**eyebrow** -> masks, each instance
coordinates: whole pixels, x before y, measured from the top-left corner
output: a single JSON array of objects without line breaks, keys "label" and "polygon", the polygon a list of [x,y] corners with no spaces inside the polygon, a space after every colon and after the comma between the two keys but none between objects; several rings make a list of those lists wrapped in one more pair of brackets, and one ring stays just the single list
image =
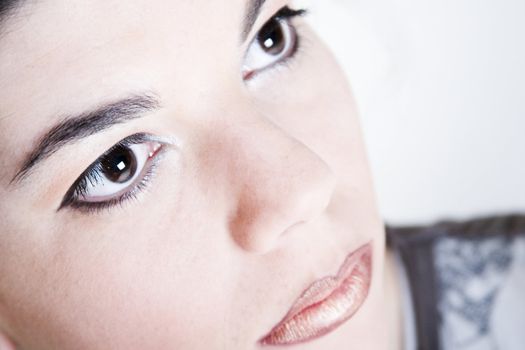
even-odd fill
[{"label": "eyebrow", "polygon": [[[153,94],[144,94],[131,96],[116,102],[110,103],[91,111],[87,111],[75,116],[67,117],[49,130],[38,142],[36,147],[29,153],[22,165],[10,182],[10,184],[17,184],[23,181],[37,165],[55,153],[61,148],[105,130],[113,126],[141,117],[146,113],[159,108],[160,104],[158,99]],[[266,0],[249,0],[243,25],[242,36],[242,41],[246,40],[255,23]],[[5,7],[0,7],[2,18],[18,1],[7,1]]]},{"label": "eyebrow", "polygon": [[80,140],[110,128],[110,127],[142,117],[147,113],[159,109],[160,105],[159,99],[152,93],[131,95],[120,100],[108,103],[91,110],[86,111],[79,114],[67,117],[51,128],[41,137],[36,146],[27,156],[21,167],[13,178],[10,183],[15,184],[22,182],[38,164],[55,153],[61,148],[79,141]]},{"label": "eyebrow", "polygon": [[243,27],[241,41],[244,42],[252,29],[264,4],[266,0],[249,0],[247,7]]},{"label": "eyebrow", "polygon": [[0,23],[1,23],[9,18],[16,9],[21,5],[21,1],[19,0],[0,0]]}]

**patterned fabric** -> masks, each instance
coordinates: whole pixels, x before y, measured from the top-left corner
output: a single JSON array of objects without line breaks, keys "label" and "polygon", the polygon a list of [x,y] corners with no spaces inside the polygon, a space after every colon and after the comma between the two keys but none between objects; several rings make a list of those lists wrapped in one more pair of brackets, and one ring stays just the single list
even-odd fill
[{"label": "patterned fabric", "polygon": [[408,277],[416,322],[417,349],[472,350],[506,349],[511,350],[525,349],[525,214],[476,219],[466,222],[441,222],[430,226],[420,227],[386,227],[391,248],[396,249],[400,255]]},{"label": "patterned fabric", "polygon": [[[496,336],[498,327],[505,327],[506,325],[494,324],[492,316],[503,287],[510,282],[509,275],[515,259],[513,248],[519,238],[509,239],[501,237],[486,238],[482,240],[463,239],[459,238],[443,238],[437,241],[434,249],[435,263],[437,274],[437,286],[439,290],[438,309],[441,317],[440,334],[441,343],[445,349],[500,349]],[[525,340],[521,348],[525,348]]]}]

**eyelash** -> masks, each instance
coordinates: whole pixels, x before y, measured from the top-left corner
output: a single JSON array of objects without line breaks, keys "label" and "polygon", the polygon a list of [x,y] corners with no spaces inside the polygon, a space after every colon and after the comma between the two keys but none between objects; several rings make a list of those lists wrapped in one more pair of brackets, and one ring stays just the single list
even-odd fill
[{"label": "eyelash", "polygon": [[[307,16],[309,10],[305,9],[294,10],[286,6],[277,12],[277,14],[273,17],[277,20],[290,20],[294,18]],[[297,39],[292,51],[292,54],[287,58],[278,63],[275,67],[281,65],[285,65],[289,63],[292,58],[296,57],[296,55],[299,51],[302,45],[302,37],[296,30]],[[292,27],[296,28],[292,24]]]},{"label": "eyelash", "polygon": [[[273,20],[278,21],[289,21],[297,17],[304,17],[309,13],[308,9],[303,8],[298,10],[292,9],[287,6],[285,6],[280,9],[271,17],[266,21],[253,38],[250,42],[250,44],[257,39],[260,32],[263,27],[268,23]],[[264,70],[276,69],[280,67],[288,67],[293,60],[297,55],[297,53],[302,51],[304,36],[303,38],[296,29],[296,41],[294,46],[290,55]],[[262,72],[253,72],[247,80],[251,80]],[[290,23],[288,24],[295,29],[297,28]]]},{"label": "eyelash", "polygon": [[[66,194],[60,206],[57,211],[67,207],[89,214],[108,210],[118,205],[122,205],[131,200],[137,199],[138,194],[147,189],[156,173],[157,167],[161,159],[165,144],[152,135],[140,133],[128,137],[116,144],[108,150],[93,163],[89,167],[78,179],[71,187]],[[131,189],[116,197],[103,202],[86,202],[78,201],[78,198],[86,195],[88,182],[93,185],[100,184],[102,177],[102,168],[101,163],[105,156],[109,154],[118,147],[128,148],[133,145],[146,143],[147,142],[158,142],[162,144],[158,154],[151,158],[145,170],[144,174],[140,174],[140,179]]]},{"label": "eyelash", "polygon": [[[160,152],[150,160],[144,173],[140,175],[140,179],[131,189],[120,195],[107,201],[95,202],[85,202],[77,200],[87,194],[87,188],[88,182],[93,185],[99,184],[102,178],[102,168],[101,163],[104,157],[118,147],[126,147],[147,142],[159,142],[154,136],[142,133],[139,133],[126,138],[115,145],[107,151],[92,164],[78,179],[67,192],[57,211],[67,207],[89,214],[95,214],[112,208],[118,205],[121,206],[131,200],[136,200],[138,195],[149,187],[151,181],[155,174],[164,149],[161,147]],[[306,9],[294,10],[285,5],[264,24],[272,20],[281,21],[291,20],[292,18],[303,16],[308,13]],[[297,32],[296,42],[290,55],[269,68],[275,69],[282,66],[287,66],[296,55],[301,46],[302,38]],[[253,40],[256,40],[259,33],[262,28],[261,27]]]},{"label": "eyelash", "polygon": [[287,6],[284,6],[273,15],[269,20],[285,20],[292,19],[296,17],[300,17],[304,16],[308,14],[308,10],[304,8],[295,10]]}]

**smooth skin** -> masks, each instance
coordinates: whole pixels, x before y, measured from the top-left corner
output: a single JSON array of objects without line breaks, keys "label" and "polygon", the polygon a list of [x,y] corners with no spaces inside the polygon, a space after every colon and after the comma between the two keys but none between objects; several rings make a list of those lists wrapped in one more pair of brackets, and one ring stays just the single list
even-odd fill
[{"label": "smooth skin", "polygon": [[[373,278],[368,298],[354,317],[329,335],[296,347],[303,349],[392,349],[388,339],[390,312],[385,308],[383,290],[385,245],[383,225],[377,206],[354,100],[343,73],[329,51],[301,17],[291,20],[300,37],[299,51],[284,64],[268,68],[246,82],[242,77],[243,59],[258,30],[283,6],[296,7],[289,1],[267,0],[246,40],[240,41],[247,1],[92,0],[88,1],[28,1],[2,27],[0,47],[0,345],[22,349],[258,349],[258,342],[284,315],[301,292],[316,279],[335,273],[347,254],[368,242],[373,242]],[[150,184],[132,200],[105,210],[88,212],[69,207],[57,210],[70,187],[89,165],[120,140],[139,132],[177,141],[166,146]],[[62,148],[41,162],[20,183],[11,181],[33,147],[49,128],[64,117],[140,92],[154,93],[162,107],[143,117],[112,127]]]}]

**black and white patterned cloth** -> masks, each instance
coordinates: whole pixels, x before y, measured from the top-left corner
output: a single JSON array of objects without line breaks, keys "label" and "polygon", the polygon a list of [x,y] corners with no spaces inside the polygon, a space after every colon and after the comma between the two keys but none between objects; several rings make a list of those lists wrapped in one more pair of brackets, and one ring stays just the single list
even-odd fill
[{"label": "black and white patterned cloth", "polygon": [[386,227],[390,246],[399,254],[409,290],[415,332],[411,348],[435,350],[525,350],[525,215],[507,215],[460,222],[446,221],[427,226],[411,227]]}]

